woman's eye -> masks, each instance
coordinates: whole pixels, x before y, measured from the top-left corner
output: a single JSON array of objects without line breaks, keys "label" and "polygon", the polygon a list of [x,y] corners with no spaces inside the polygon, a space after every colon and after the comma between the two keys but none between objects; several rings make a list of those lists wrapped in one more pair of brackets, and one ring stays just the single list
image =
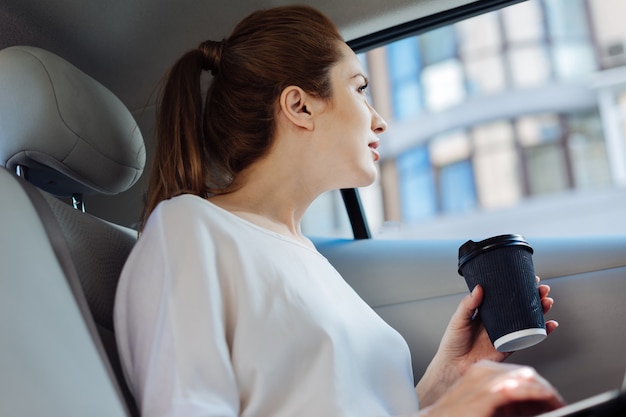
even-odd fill
[{"label": "woman's eye", "polygon": [[359,93],[363,93],[367,90],[368,86],[368,83],[366,83],[358,87],[358,91]]}]

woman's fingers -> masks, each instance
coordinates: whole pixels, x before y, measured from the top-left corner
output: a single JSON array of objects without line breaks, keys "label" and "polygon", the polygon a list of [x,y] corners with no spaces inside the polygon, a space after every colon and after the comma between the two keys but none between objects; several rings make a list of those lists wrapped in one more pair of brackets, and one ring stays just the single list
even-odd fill
[{"label": "woman's fingers", "polygon": [[545,323],[546,325],[546,332],[548,335],[552,332],[557,328],[558,328],[559,324],[558,322],[554,320],[550,320]]},{"label": "woman's fingers", "polygon": [[[549,285],[543,284],[539,285],[540,279],[537,275],[536,279],[542,307],[543,315],[547,314],[552,308],[554,304],[554,299],[549,296],[551,289]],[[548,335],[558,327],[558,322],[554,320],[546,321],[546,331]]]},{"label": "woman's fingers", "polygon": [[501,396],[502,404],[498,407],[500,410],[508,408],[515,413],[508,415],[532,415],[527,412],[535,413],[539,411],[547,411],[561,407],[565,404],[563,399],[553,387],[533,369],[529,367],[520,367],[519,369],[502,375],[502,379],[496,382],[492,387],[492,392]]},{"label": "woman's fingers", "polygon": [[545,314],[551,309],[554,303],[554,299],[553,299],[550,297],[546,297],[541,299],[541,303],[543,312]]},{"label": "woman's fingers", "polygon": [[546,411],[560,407],[564,405],[564,401],[555,389],[532,368],[508,364],[503,364],[486,361],[481,361],[471,367],[468,371],[429,411],[434,415],[467,415],[484,416],[503,415],[527,415],[538,410]]}]

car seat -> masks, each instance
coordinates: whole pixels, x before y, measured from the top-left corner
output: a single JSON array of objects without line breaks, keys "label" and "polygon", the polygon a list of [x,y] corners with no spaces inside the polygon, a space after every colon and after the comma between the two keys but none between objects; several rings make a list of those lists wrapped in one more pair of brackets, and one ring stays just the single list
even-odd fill
[{"label": "car seat", "polygon": [[[115,291],[121,269],[136,240],[136,231],[103,220],[84,212],[82,196],[88,194],[115,194],[130,188],[142,174],[145,162],[145,149],[142,136],[134,119],[122,102],[103,86],[60,57],[38,48],[15,45],[0,52],[0,208],[0,416],[136,416],[137,409],[124,379],[116,349],[112,315]],[[71,198],[75,207],[68,205]]]}]

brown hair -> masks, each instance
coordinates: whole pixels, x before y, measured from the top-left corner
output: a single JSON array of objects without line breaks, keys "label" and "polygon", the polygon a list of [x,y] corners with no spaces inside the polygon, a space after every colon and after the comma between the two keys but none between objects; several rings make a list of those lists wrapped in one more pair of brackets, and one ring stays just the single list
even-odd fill
[{"label": "brown hair", "polygon": [[[219,42],[207,41],[182,56],[170,70],[161,96],[156,129],[157,142],[141,229],[154,208],[161,201],[183,193],[189,193],[205,197],[211,194],[227,192],[235,176],[263,155],[269,148],[274,134],[276,105],[282,90],[289,85],[296,85],[311,94],[326,99],[332,96],[329,73],[332,66],[338,62],[342,55],[339,45],[343,40],[337,28],[326,16],[307,6],[285,6],[255,12],[239,23],[229,38]],[[201,87],[202,70],[210,71],[213,76],[203,107]]]}]

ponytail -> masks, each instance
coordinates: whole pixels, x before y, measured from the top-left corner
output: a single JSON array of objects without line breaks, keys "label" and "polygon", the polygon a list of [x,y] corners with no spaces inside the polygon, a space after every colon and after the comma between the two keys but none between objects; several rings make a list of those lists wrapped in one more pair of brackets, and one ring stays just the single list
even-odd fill
[{"label": "ponytail", "polygon": [[207,182],[208,175],[206,141],[203,134],[203,111],[201,85],[201,78],[203,69],[216,75],[223,43],[207,41],[200,45],[198,49],[189,51],[178,60],[169,72],[161,95],[156,125],[156,146],[146,202],[140,225],[141,231],[149,215],[159,202],[180,194],[187,193],[205,197],[209,192]]}]

